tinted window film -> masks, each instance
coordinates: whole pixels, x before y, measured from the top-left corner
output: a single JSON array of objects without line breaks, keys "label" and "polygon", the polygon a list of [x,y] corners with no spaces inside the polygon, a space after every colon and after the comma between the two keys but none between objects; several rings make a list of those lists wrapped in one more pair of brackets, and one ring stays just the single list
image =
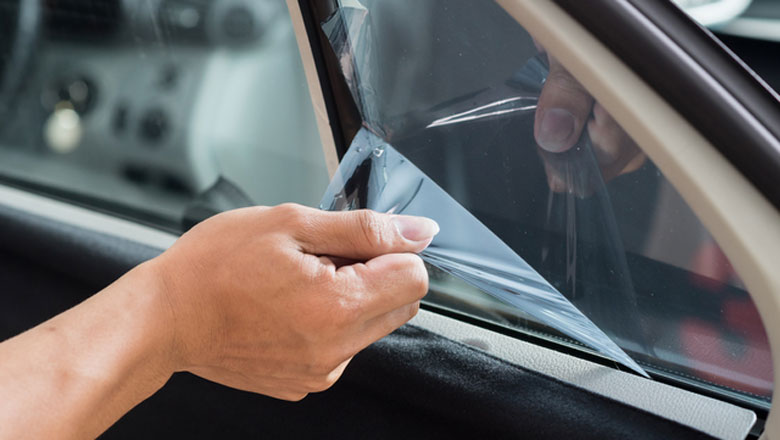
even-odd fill
[{"label": "tinted window film", "polygon": [[619,348],[610,338],[527,263],[440,187],[390,145],[364,129],[359,132],[343,159],[323,199],[321,207],[330,210],[368,209],[389,213],[422,216],[434,219],[440,225],[440,230],[428,247],[420,254],[424,261],[441,272],[463,281],[503,303],[517,313],[561,333],[640,374],[647,376],[643,369]]},{"label": "tinted window film", "polygon": [[[721,250],[674,188],[603,106],[586,92],[553,56],[493,2],[451,1],[343,1],[339,10],[322,24],[363,120],[364,129],[406,158],[498,237],[647,370],[766,406],[771,394],[771,363],[767,340],[756,311],[742,283]],[[569,344],[576,342],[547,323],[447,272],[432,271],[432,290],[426,301],[482,319]],[[350,148],[359,148],[360,134]]]}]

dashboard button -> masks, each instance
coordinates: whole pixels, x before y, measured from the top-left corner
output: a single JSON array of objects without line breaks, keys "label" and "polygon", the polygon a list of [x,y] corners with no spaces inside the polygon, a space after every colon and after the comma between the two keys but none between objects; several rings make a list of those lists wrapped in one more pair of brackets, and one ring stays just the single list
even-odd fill
[{"label": "dashboard button", "polygon": [[163,109],[155,108],[147,111],[142,117],[140,121],[139,133],[141,138],[149,144],[158,144],[167,134],[169,130],[169,118]]}]

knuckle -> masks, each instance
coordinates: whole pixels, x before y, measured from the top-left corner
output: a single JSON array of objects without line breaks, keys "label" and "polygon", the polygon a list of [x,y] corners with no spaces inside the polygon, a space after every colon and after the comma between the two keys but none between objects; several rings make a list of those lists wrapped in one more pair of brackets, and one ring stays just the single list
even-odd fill
[{"label": "knuckle", "polygon": [[396,257],[397,259],[393,266],[391,278],[393,281],[393,285],[401,287],[403,292],[410,302],[420,299],[428,292],[429,282],[428,272],[423,261],[418,255],[410,254],[401,254]]},{"label": "knuckle", "polygon": [[282,203],[273,208],[274,211],[284,214],[293,214],[297,212],[301,209],[300,205],[293,203]]},{"label": "knuckle", "polygon": [[352,325],[365,311],[365,305],[362,299],[363,295],[356,291],[355,293],[339,292],[332,296],[331,306],[329,312],[329,322],[334,330],[342,329]]},{"label": "knuckle", "polygon": [[326,375],[323,379],[321,386],[320,391],[324,391],[331,388],[340,379],[341,373],[333,371]]},{"label": "knuckle", "polygon": [[323,349],[323,344],[317,344],[318,348],[314,348],[305,356],[307,360],[305,363],[308,376],[318,378],[324,377],[331,373],[339,364],[341,358],[335,350],[331,349]]},{"label": "knuckle", "polygon": [[371,246],[377,248],[383,248],[391,244],[392,238],[385,227],[385,222],[383,222],[378,213],[368,210],[361,210],[358,214],[358,227],[365,242]]},{"label": "knuckle", "polygon": [[422,298],[428,292],[429,282],[428,273],[422,260],[419,256],[414,255],[410,255],[412,261],[409,266],[406,277],[410,288],[416,298]]},{"label": "knuckle", "polygon": [[308,264],[308,261],[302,261],[300,264],[301,268],[301,272],[308,275],[308,281],[322,290],[332,293],[334,287],[333,285],[336,280],[336,271],[331,266],[324,264],[314,265]]},{"label": "knuckle", "polygon": [[308,396],[308,393],[304,392],[288,392],[280,396],[281,399],[284,400],[292,402],[299,402],[303,400],[304,398]]},{"label": "knuckle", "polygon": [[[309,379],[303,383],[306,384],[316,383],[316,379],[310,379],[313,378],[318,378],[323,377],[329,373],[332,370],[326,366],[323,362],[316,361],[311,363],[307,364],[306,375]],[[310,389],[312,391],[316,390]]]},{"label": "knuckle", "polygon": [[350,356],[345,355],[349,350],[344,347],[339,347],[331,350],[327,355],[323,357],[324,362],[322,364],[322,368],[320,372],[320,376],[324,377],[328,376],[334,373],[344,361],[347,358],[355,354],[350,352]]},{"label": "knuckle", "polygon": [[308,392],[312,393],[316,393],[324,390],[322,381],[319,379],[313,379],[306,382],[302,385]]},{"label": "knuckle", "polygon": [[325,374],[319,376],[315,379],[306,384],[306,388],[312,392],[320,392],[325,391],[329,389],[336,383],[340,376],[340,375],[332,371]]},{"label": "knuckle", "polygon": [[555,69],[550,72],[546,81],[547,83],[556,88],[572,94],[576,93],[581,94],[585,94],[587,93],[582,85],[566,70],[562,68]]},{"label": "knuckle", "polygon": [[416,316],[419,311],[420,305],[420,303],[421,302],[417,301],[410,305],[409,305],[407,310],[408,312],[408,318],[407,320],[411,319]]},{"label": "knuckle", "polygon": [[292,203],[284,203],[273,208],[274,212],[279,216],[280,222],[287,226],[295,228],[302,226],[305,222],[306,217],[302,206]]}]

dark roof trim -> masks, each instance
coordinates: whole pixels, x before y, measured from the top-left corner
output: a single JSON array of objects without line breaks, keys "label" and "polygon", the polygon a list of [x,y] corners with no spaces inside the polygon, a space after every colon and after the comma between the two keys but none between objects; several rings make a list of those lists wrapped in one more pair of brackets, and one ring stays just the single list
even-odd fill
[{"label": "dark roof trim", "polygon": [[699,26],[670,2],[634,0],[552,0],[604,44],[654,89],[720,151],[776,208],[780,209],[780,104],[774,93],[730,51],[709,32]]}]

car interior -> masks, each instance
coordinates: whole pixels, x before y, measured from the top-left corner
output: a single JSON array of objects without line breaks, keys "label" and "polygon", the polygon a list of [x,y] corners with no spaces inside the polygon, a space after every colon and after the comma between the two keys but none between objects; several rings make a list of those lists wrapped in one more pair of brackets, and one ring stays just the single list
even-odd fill
[{"label": "car interior", "polygon": [[[366,146],[362,132],[390,145],[485,226],[600,329],[653,379],[646,379],[566,332],[430,263],[430,290],[416,319],[358,355],[335,387],[294,404],[221,386],[187,373],[177,373],[161,391],[134,409],[103,435],[107,438],[167,437],[378,438],[484,437],[505,438],[756,438],[764,431],[773,402],[772,329],[765,316],[773,310],[771,259],[777,252],[776,202],[740,163],[719,150],[708,131],[664,90],[688,84],[683,76],[651,79],[638,73],[621,53],[646,40],[684,48],[687,40],[668,41],[640,28],[621,36],[617,30],[641,18],[662,30],[666,13],[700,38],[717,37],[719,53],[734,53],[745,62],[729,61],[731,69],[752,69],[761,79],[753,88],[780,86],[780,66],[773,55],[780,40],[767,23],[780,18],[780,10],[769,0],[734,1],[727,15],[696,15],[707,1],[645,7],[634,1],[597,2],[605,14],[601,24],[573,1],[369,0],[52,0],[36,1],[0,0],[0,189],[0,340],[11,337],[81,302],[136,265],[160,254],[185,230],[214,213],[244,206],[294,202],[317,207],[343,156]],[[534,142],[534,116],[552,61],[558,60],[591,95],[604,116],[590,124],[575,148],[561,155],[545,152]],[[711,108],[706,123],[728,129],[742,107]],[[767,26],[758,34],[755,19]]]}]

